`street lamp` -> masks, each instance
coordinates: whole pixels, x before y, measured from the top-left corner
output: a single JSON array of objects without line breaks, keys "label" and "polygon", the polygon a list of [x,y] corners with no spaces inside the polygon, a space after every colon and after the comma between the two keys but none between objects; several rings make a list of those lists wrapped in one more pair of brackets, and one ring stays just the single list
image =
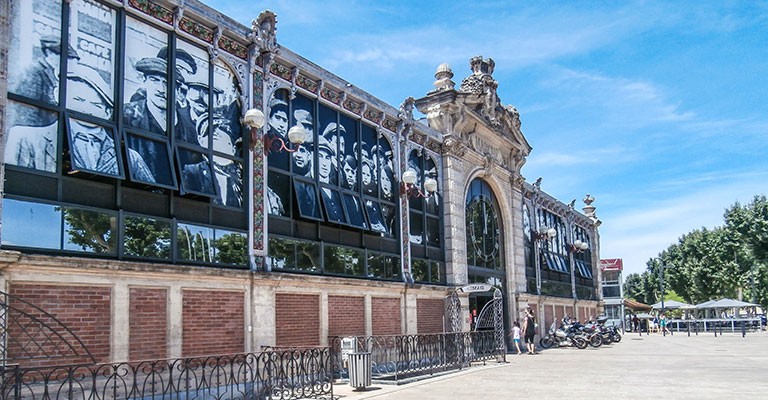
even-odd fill
[{"label": "street lamp", "polygon": [[[268,132],[263,135],[264,145],[264,154],[266,155],[271,151],[278,151],[295,152],[302,143],[304,143],[309,135],[305,128],[299,125],[295,125],[289,129],[287,134],[289,142],[297,146],[293,149],[288,148],[284,140],[273,133]],[[258,139],[257,132],[264,126],[266,119],[262,111],[254,108],[248,110],[243,118],[243,122],[251,129],[251,147],[255,144]]]},{"label": "street lamp", "polygon": [[403,173],[401,179],[401,194],[411,197],[418,198],[418,197],[429,198],[437,189],[437,181],[432,178],[427,178],[424,182],[424,188],[427,193],[422,192],[416,185],[417,177],[417,173],[414,169],[410,168]]}]

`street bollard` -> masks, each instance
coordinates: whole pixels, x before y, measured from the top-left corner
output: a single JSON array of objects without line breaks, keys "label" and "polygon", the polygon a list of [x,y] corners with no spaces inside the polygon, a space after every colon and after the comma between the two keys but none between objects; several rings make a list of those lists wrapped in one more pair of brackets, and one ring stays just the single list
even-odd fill
[{"label": "street bollard", "polygon": [[741,321],[742,323],[741,322],[742,332],[742,337],[744,338],[746,335],[746,330],[745,321]]},{"label": "street bollard", "polygon": [[690,322],[688,322],[687,325],[687,336],[690,337]]},{"label": "street bollard", "polygon": [[713,328],[714,336],[717,337],[717,326],[713,326]]}]

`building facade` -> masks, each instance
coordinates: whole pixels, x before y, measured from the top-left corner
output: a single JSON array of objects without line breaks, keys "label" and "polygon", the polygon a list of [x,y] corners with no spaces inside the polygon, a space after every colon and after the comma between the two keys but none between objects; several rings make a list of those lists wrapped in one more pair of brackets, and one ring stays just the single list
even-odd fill
[{"label": "building facade", "polygon": [[[600,312],[599,222],[588,195],[582,213],[541,191],[541,180],[528,184],[519,172],[532,149],[522,133],[519,112],[498,99],[493,59],[470,58],[468,73],[456,88],[450,66],[438,66],[432,91],[421,97],[405,99],[398,108],[387,104],[278,44],[275,14],[265,10],[248,28],[197,1],[97,0],[14,0],[0,4],[0,30],[9,39],[0,45],[0,131],[3,135],[0,287],[14,307],[8,318],[35,315],[37,306],[76,335],[99,362],[150,359],[258,351],[264,346],[326,346],[332,336],[421,334],[476,328],[483,307],[493,299],[491,291],[461,294],[458,322],[446,310],[447,299],[466,285],[481,283],[502,292],[506,327],[528,306],[538,310],[541,331],[566,314],[585,319]],[[22,359],[31,350],[8,344],[6,357]],[[263,124],[252,119],[253,109],[263,113]],[[305,138],[300,145],[290,138],[298,133]],[[47,363],[45,359],[31,358],[26,363]],[[24,334],[8,327],[6,335]],[[416,121],[414,110],[427,117]]]}]

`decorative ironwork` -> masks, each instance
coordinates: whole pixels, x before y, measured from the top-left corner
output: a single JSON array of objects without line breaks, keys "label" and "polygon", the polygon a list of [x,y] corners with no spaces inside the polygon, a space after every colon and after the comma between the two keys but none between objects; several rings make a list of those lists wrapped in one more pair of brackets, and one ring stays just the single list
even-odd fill
[{"label": "decorative ironwork", "polygon": [[444,315],[449,316],[446,320],[446,326],[445,328],[447,332],[461,332],[462,328],[461,307],[460,298],[459,300],[458,292],[455,291],[445,299],[445,311]]},{"label": "decorative ironwork", "polygon": [[4,399],[51,399],[55,398],[82,399],[203,399],[297,399],[312,398],[333,399],[332,355],[329,347],[318,348],[298,348],[223,356],[91,365],[75,365],[39,368],[0,367],[0,396]]},{"label": "decorative ironwork", "polygon": [[473,362],[484,362],[495,359],[501,355],[495,342],[494,333],[490,331],[466,332],[421,335],[362,336],[344,338],[340,337],[331,338],[334,377],[348,378],[348,371],[342,349],[342,340],[353,340],[354,349],[344,349],[358,352],[370,352],[372,364],[372,379],[398,381],[416,376],[433,374],[439,372],[466,368]]},{"label": "decorative ironwork", "polygon": [[475,327],[475,331],[479,331],[481,329],[492,329],[493,331],[495,343],[500,354],[506,354],[506,347],[505,334],[503,324],[503,304],[502,293],[498,288],[494,288],[493,299],[484,306],[477,319]]},{"label": "decorative ironwork", "polygon": [[58,319],[54,316],[33,304],[13,295],[0,291],[0,364],[18,363],[23,360],[42,359],[49,363],[61,360],[95,363],[95,359],[80,338]]}]

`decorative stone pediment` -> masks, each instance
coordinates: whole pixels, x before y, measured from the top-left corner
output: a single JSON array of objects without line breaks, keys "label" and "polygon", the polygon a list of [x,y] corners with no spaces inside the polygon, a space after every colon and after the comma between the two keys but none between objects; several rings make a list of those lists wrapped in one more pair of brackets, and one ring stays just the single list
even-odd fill
[{"label": "decorative stone pediment", "polygon": [[483,164],[489,167],[496,165],[511,171],[519,171],[531,149],[521,130],[520,114],[513,105],[503,106],[497,94],[499,84],[492,76],[496,64],[491,58],[483,59],[480,55],[470,59],[471,74],[462,80],[457,91],[452,80],[453,72],[447,64],[440,64],[435,74],[434,88],[426,97],[415,100],[415,105],[419,111],[425,114],[431,127],[443,133],[444,137],[444,153],[462,156],[466,150],[471,149],[483,159]]}]

